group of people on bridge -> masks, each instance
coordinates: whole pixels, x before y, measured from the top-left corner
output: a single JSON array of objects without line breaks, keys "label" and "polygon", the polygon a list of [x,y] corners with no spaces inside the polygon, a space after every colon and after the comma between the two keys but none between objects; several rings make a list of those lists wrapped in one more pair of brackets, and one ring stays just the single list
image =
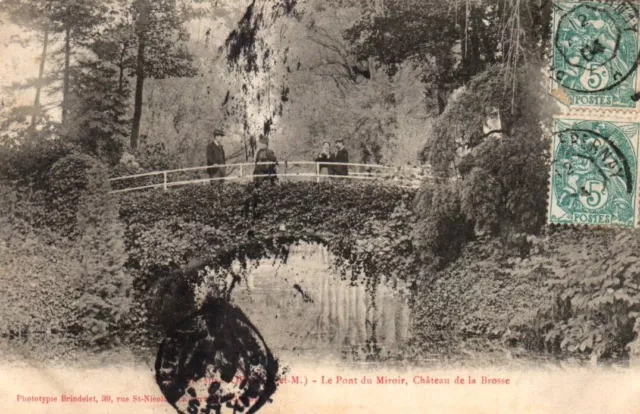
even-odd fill
[{"label": "group of people on bridge", "polygon": [[[324,142],[322,149],[314,161],[318,163],[318,171],[320,175],[333,176],[348,176],[348,171],[349,155],[342,140],[336,140],[335,145],[335,150],[332,150],[330,141]],[[277,180],[277,174],[276,167],[278,163],[276,156],[273,150],[269,148],[269,142],[267,137],[261,136],[258,141],[258,149],[255,155],[253,172],[254,182],[259,183],[266,181],[273,183]],[[215,129],[213,133],[213,137],[211,141],[207,146],[206,151],[208,169],[207,172],[212,183],[223,181],[227,174],[226,165],[226,158],[224,148],[219,138],[225,136],[224,130],[220,129]]]}]

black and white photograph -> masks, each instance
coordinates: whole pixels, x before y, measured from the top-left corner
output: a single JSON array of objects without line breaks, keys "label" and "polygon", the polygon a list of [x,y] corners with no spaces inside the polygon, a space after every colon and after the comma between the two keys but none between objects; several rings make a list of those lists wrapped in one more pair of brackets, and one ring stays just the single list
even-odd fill
[{"label": "black and white photograph", "polygon": [[640,221],[638,191],[640,140],[640,4],[631,0],[0,0],[0,413],[177,413],[181,414],[262,413],[640,413]]}]

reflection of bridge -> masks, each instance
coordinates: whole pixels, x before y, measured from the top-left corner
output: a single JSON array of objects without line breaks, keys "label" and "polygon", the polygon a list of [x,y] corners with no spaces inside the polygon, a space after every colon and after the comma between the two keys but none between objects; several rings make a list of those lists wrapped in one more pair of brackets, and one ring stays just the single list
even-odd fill
[{"label": "reflection of bridge", "polygon": [[[290,162],[286,161],[276,163],[278,179],[283,181],[314,180],[318,182],[324,180],[372,180],[410,187],[417,188],[422,180],[435,178],[426,174],[423,168],[408,166],[391,166],[368,164],[344,163],[324,163],[301,161]],[[170,187],[207,183],[213,181],[225,181],[248,182],[254,177],[253,172],[255,165],[273,165],[267,161],[266,163],[244,163],[196,167],[150,172],[112,178],[110,181],[115,193],[155,188],[161,188],[166,190]],[[347,175],[327,175],[321,173],[321,165],[346,166],[350,169]],[[205,177],[206,170],[211,167],[221,167],[226,169],[226,176],[214,178]],[[261,177],[268,177],[268,175],[257,175]]]}]

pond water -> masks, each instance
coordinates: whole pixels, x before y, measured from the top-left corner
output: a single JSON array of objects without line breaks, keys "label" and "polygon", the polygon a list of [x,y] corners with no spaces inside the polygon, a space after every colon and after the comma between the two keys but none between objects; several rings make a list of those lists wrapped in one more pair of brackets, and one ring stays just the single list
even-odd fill
[{"label": "pond water", "polygon": [[263,260],[233,292],[232,301],[240,307],[259,330],[274,353],[283,360],[294,361],[331,359],[336,360],[361,360],[375,351],[366,348],[374,339],[378,349],[377,354],[383,358],[396,356],[401,353],[410,334],[410,310],[400,285],[394,287],[389,283],[379,283],[373,295],[366,288],[362,277],[360,282],[352,283],[350,273],[344,281],[330,265],[332,258],[325,247],[313,244],[302,244],[291,248],[289,259],[284,263],[280,260]]}]

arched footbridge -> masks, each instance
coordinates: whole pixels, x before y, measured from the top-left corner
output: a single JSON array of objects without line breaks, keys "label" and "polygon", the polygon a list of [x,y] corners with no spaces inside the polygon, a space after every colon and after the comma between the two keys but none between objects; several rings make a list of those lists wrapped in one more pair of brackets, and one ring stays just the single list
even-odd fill
[{"label": "arched footbridge", "polygon": [[[276,163],[276,175],[279,181],[313,181],[320,182],[324,180],[341,181],[374,181],[386,184],[416,188],[425,180],[434,180],[438,178],[429,175],[425,168],[410,166],[394,166],[371,164],[345,163],[324,163],[304,161],[285,161]],[[229,182],[246,183],[257,177],[270,178],[267,174],[253,175],[255,165],[273,165],[268,163],[242,163],[194,167],[150,172],[115,177],[110,179],[114,194],[118,193],[151,189],[160,189],[167,190],[173,187],[220,182]],[[339,175],[323,174],[322,169],[323,165],[340,166],[348,166],[348,175]],[[207,172],[208,168],[224,168],[226,172],[222,177],[208,177]]]}]

